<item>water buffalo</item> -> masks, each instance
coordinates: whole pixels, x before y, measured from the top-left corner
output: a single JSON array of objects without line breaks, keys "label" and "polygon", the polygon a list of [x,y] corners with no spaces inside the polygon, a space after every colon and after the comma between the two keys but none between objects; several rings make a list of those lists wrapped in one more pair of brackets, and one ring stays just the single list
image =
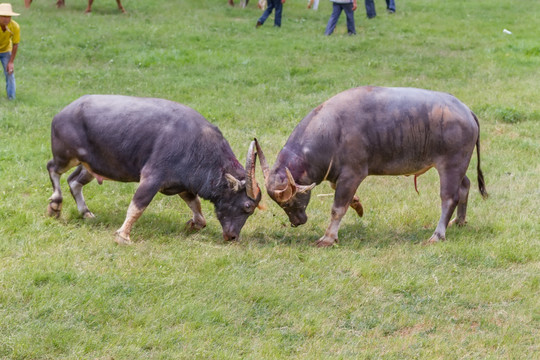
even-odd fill
[{"label": "water buffalo", "polygon": [[193,218],[187,222],[192,229],[202,229],[207,223],[201,211],[199,196],[214,203],[216,214],[221,224],[225,241],[237,238],[247,218],[253,213],[261,198],[260,189],[254,177],[256,154],[253,141],[248,152],[246,171],[240,164],[219,129],[194,110],[188,107],[168,100],[111,95],[86,95],[71,103],[53,118],[51,129],[51,143],[53,158],[46,164],[54,190],[47,209],[49,215],[59,217],[63,201],[59,180],[63,173],[76,166],[76,170],[68,177],[68,183],[81,215],[86,218],[95,217],[86,205],[82,191],[83,186],[96,178],[100,185],[105,179],[126,182],[140,182],[128,209],[125,221],[116,234],[116,243],[130,243],[131,228],[158,191],[166,195],[179,194],[193,212]]},{"label": "water buffalo", "polygon": [[258,143],[257,148],[265,179],[268,194],[285,210],[293,227],[303,224],[307,221],[305,209],[309,202],[311,188],[327,179],[335,190],[335,194],[330,223],[324,235],[317,242],[318,247],[330,246],[337,242],[340,222],[350,205],[362,216],[362,207],[354,192],[367,175],[413,175],[417,177],[433,167],[437,169],[440,179],[440,191],[442,214],[434,233],[428,241],[433,242],[445,239],[445,231],[457,205],[457,217],[452,221],[464,226],[470,185],[466,173],[475,145],[477,150],[477,174],[480,192],[483,197],[487,197],[483,175],[480,166],[479,124],[477,118],[468,107],[450,94],[411,88],[358,87],[345,91],[331,98],[311,111],[296,127],[280,152],[274,166],[270,170]]}]

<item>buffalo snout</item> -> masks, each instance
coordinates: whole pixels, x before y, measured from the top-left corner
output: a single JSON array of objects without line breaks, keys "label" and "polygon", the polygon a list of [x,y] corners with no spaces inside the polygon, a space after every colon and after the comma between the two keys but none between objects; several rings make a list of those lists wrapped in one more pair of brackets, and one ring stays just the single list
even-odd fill
[{"label": "buffalo snout", "polygon": [[296,227],[302,225],[306,223],[308,218],[305,212],[301,213],[288,213],[289,220],[291,224],[292,227]]},{"label": "buffalo snout", "polygon": [[223,236],[224,240],[228,242],[229,241],[234,241],[238,239],[239,238],[239,234],[234,232],[223,232]]}]

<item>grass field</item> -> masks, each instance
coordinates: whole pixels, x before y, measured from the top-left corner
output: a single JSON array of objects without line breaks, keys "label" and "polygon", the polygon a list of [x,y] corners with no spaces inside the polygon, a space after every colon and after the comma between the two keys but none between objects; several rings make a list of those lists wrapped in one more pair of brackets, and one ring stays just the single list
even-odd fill
[{"label": "grass field", "polygon": [[[357,36],[347,37],[343,15],[332,37],[322,36],[332,5],[323,0],[318,11],[307,11],[304,0],[286,1],[282,28],[272,27],[273,16],[258,30],[254,26],[260,13],[254,0],[247,9],[227,7],[226,0],[123,0],[128,13],[122,16],[113,0],[95,1],[92,15],[84,15],[85,0],[68,0],[65,9],[55,9],[53,0],[37,0],[26,10],[21,0],[13,3],[23,35],[16,61],[17,99],[8,103],[0,80],[0,359],[540,359],[540,74],[540,14],[538,0],[397,0],[397,14],[386,14],[383,0],[376,0],[378,18],[367,21],[361,0],[356,15]],[[157,196],[133,228],[133,246],[117,246],[112,240],[122,221],[137,184],[91,182],[84,190],[89,207],[98,217],[90,221],[81,219],[63,177],[64,209],[61,219],[49,219],[44,213],[52,190],[45,166],[50,157],[50,121],[57,112],[83,94],[104,93],[167,98],[188,105],[219,126],[242,163],[251,138],[258,137],[271,164],[293,128],[313,108],[339,91],[363,85],[420,87],[453,93],[477,114],[481,123],[482,165],[490,198],[484,201],[478,193],[474,157],[468,174],[472,181],[467,227],[448,229],[446,241],[430,246],[421,245],[432,233],[440,216],[439,181],[434,169],[418,179],[420,194],[416,194],[411,177],[371,177],[357,190],[366,211],[361,220],[350,210],[341,224],[339,246],[322,250],[310,246],[323,234],[330,217],[332,189],[325,183],[316,188],[307,211],[310,220],[300,228],[291,228],[284,212],[266,196],[266,209],[249,218],[239,242],[224,243],[210,202],[202,202],[209,226],[193,235],[182,230],[191,213],[178,197]]]}]

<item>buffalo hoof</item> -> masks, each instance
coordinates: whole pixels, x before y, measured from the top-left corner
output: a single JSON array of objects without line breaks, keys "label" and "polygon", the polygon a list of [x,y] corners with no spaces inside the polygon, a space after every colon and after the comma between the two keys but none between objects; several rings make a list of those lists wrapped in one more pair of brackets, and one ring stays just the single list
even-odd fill
[{"label": "buffalo hoof", "polygon": [[324,236],[316,242],[315,245],[316,246],[320,248],[325,247],[330,247],[335,245],[336,243],[337,245],[337,239],[333,239],[329,237],[325,236]]},{"label": "buffalo hoof", "polygon": [[459,219],[457,217],[450,221],[449,226],[456,225],[460,227],[462,227],[466,225],[468,223],[463,219]]},{"label": "buffalo hoof", "polygon": [[435,233],[423,244],[428,245],[434,244],[440,241],[446,241],[445,236],[443,236]]},{"label": "buffalo hoof", "polygon": [[115,242],[120,245],[131,245],[132,243],[132,241],[130,239],[129,234],[128,236],[124,236],[120,233],[117,231],[115,235]]},{"label": "buffalo hoof", "polygon": [[61,203],[51,202],[50,202],[47,207],[47,212],[48,216],[52,217],[59,218],[61,213],[62,205]]},{"label": "buffalo hoof", "polygon": [[91,219],[95,218],[95,216],[92,212],[88,211],[87,211],[83,214],[83,218],[86,219]]},{"label": "buffalo hoof", "polygon": [[191,231],[198,231],[204,228],[207,225],[204,223],[197,223],[192,219],[190,219],[186,224],[186,230]]}]

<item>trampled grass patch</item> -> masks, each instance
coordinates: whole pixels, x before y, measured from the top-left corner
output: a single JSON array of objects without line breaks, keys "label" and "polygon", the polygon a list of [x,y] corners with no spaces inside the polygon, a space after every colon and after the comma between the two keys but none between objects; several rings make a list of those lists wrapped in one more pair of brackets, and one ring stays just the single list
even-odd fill
[{"label": "trampled grass patch", "polygon": [[[119,14],[114,1],[95,2],[92,15],[84,15],[85,2],[70,1],[59,11],[52,0],[35,1],[29,10],[13,2],[23,36],[16,61],[17,101],[0,98],[0,359],[365,359],[448,358],[531,359],[540,357],[540,246],[539,227],[540,89],[536,0],[483,0],[471,2],[419,0],[399,0],[396,14],[386,14],[383,1],[377,1],[378,18],[367,21],[361,1],[355,14],[358,35],[347,37],[343,17],[331,38],[322,35],[332,7],[323,0],[318,11],[306,10],[304,1],[286,1],[282,28],[272,28],[272,16],[262,28],[254,29],[260,13],[253,0],[246,9],[228,7],[225,0],[144,1],[124,0],[128,15]],[[291,228],[284,213],[265,195],[266,208],[248,219],[239,242],[225,243],[211,203],[202,201],[208,226],[197,234],[183,230],[191,212],[178,197],[157,196],[133,228],[133,246],[121,247],[112,242],[137,185],[108,182],[85,186],[85,198],[96,219],[81,220],[63,177],[64,207],[60,220],[46,217],[45,210],[52,191],[45,165],[50,158],[50,123],[54,115],[82,94],[103,93],[167,98],[191,106],[220,128],[242,163],[252,137],[258,137],[271,164],[296,124],[313,108],[342,90],[363,85],[420,87],[453,93],[480,117],[482,165],[490,198],[483,201],[477,189],[475,156],[467,172],[471,182],[467,227],[449,227],[446,242],[424,247],[440,216],[439,181],[434,169],[418,178],[419,195],[415,191],[412,177],[368,177],[357,190],[365,211],[363,219],[349,211],[342,221],[339,246],[323,251],[312,246],[328,226],[333,191],[327,183],[315,188],[307,212],[310,220],[300,228]]]}]

